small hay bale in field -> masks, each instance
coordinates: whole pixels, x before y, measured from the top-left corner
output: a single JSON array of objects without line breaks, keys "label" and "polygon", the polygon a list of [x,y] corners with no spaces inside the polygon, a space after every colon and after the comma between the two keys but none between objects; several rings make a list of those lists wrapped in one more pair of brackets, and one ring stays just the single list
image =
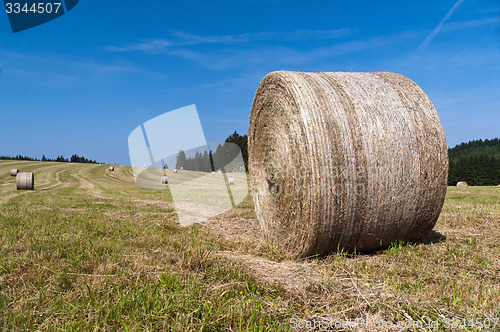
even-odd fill
[{"label": "small hay bale in field", "polygon": [[464,187],[468,186],[467,182],[463,181],[459,181],[456,185],[458,187]]},{"label": "small hay bale in field", "polygon": [[114,167],[112,166],[110,166],[109,169],[110,172],[114,171]]},{"label": "small hay bale in field", "polygon": [[268,74],[262,81],[256,93],[251,112],[249,128],[249,170],[253,197],[256,213],[266,237],[271,244],[289,255],[301,257],[327,253],[340,249],[347,251],[369,251],[386,247],[394,241],[421,241],[432,229],[441,211],[447,188],[448,161],[445,135],[434,107],[424,92],[411,80],[398,74],[381,72],[373,73],[311,73],[282,71]]},{"label": "small hay bale in field", "polygon": [[213,171],[210,173],[213,175],[215,175],[215,172]]},{"label": "small hay bale in field", "polygon": [[183,170],[183,167],[181,165],[180,170]]},{"label": "small hay bale in field", "polygon": [[16,176],[16,182],[17,190],[34,190],[34,173],[30,172],[21,172],[23,173],[18,173]]},{"label": "small hay bale in field", "polygon": [[12,169],[10,173],[11,173],[11,176],[16,176],[19,172],[19,170],[17,169]]},{"label": "small hay bale in field", "polygon": [[228,184],[230,185],[234,185],[235,181],[234,182],[234,178],[228,178]]},{"label": "small hay bale in field", "polygon": [[168,184],[168,177],[166,176],[162,176],[161,180],[161,184]]},{"label": "small hay bale in field", "polygon": [[174,169],[174,173],[177,173],[179,171],[176,169]]}]

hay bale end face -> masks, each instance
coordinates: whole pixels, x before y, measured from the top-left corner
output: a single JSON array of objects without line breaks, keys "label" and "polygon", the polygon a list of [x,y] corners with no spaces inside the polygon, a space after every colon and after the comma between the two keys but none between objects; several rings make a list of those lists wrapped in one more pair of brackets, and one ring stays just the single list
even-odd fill
[{"label": "hay bale end face", "polygon": [[19,172],[19,170],[17,169],[12,169],[11,172],[11,176],[16,176]]},{"label": "hay bale end face", "polygon": [[34,190],[34,173],[28,172],[30,173],[27,172],[23,173],[18,173],[16,177],[16,182],[17,190]]},{"label": "hay bale end face", "polygon": [[463,181],[461,181],[457,183],[456,186],[459,187],[464,187],[468,186],[467,182]]},{"label": "hay bale end face", "polygon": [[235,183],[234,178],[228,178],[228,184],[230,185],[234,185]]},{"label": "hay bale end face", "polygon": [[161,180],[161,184],[168,184],[168,177],[166,176],[162,176]]},{"label": "hay bale end face", "polygon": [[249,169],[252,192],[256,213],[268,241],[275,247],[290,255],[299,256],[321,255],[340,249],[348,251],[369,251],[386,247],[394,241],[421,241],[432,229],[440,213],[446,192],[448,167],[447,147],[443,129],[432,103],[422,90],[410,79],[394,73],[311,73],[282,71],[268,74],[262,81],[256,93],[251,112],[249,128]]},{"label": "hay bale end face", "polygon": [[114,167],[112,166],[110,166],[109,169],[109,171],[112,171],[110,172],[114,171]]}]

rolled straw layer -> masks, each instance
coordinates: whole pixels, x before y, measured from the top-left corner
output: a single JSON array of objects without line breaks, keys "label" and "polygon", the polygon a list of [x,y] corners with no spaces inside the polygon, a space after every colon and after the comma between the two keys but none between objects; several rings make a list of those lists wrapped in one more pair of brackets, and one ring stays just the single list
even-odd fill
[{"label": "rolled straw layer", "polygon": [[445,137],[440,121],[430,100],[414,82],[402,75],[391,73],[311,73],[282,71],[268,74],[262,81],[257,91],[251,111],[249,130],[249,170],[256,213],[265,234],[272,245],[294,256],[307,256],[327,253],[340,249],[348,251],[368,251],[385,247],[394,241],[417,241],[423,239],[432,229],[442,208],[447,186],[448,161]]}]

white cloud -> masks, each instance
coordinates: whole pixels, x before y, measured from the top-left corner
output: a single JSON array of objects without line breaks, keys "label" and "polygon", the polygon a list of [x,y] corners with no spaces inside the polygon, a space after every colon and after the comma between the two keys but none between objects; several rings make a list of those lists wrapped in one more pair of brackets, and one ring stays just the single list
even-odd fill
[{"label": "white cloud", "polygon": [[170,30],[170,39],[149,39],[138,42],[131,43],[123,46],[109,45],[105,49],[111,52],[140,52],[152,54],[157,54],[166,52],[173,47],[197,45],[216,44],[229,45],[242,44],[250,42],[281,41],[295,41],[326,40],[340,38],[349,35],[353,31],[348,28],[342,28],[331,30],[298,30],[287,32],[264,32],[214,36],[202,36],[175,30]]}]

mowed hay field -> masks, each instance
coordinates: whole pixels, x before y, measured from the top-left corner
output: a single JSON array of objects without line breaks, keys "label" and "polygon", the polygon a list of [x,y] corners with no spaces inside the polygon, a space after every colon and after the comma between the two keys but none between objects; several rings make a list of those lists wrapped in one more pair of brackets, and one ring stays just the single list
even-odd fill
[{"label": "mowed hay field", "polygon": [[[292,260],[280,256],[263,241],[250,198],[228,212],[205,223],[187,227],[178,227],[174,207],[168,190],[146,190],[135,185],[130,166],[116,166],[113,173],[104,165],[39,162],[0,161],[0,330],[173,330],[240,331],[291,330],[297,320],[326,319],[339,322],[357,318],[373,320],[405,321],[438,320],[444,330],[445,319],[492,319],[500,317],[500,187],[449,187],[443,211],[434,230],[422,244],[395,243],[388,249],[369,254],[334,253],[326,257]],[[35,172],[35,191],[16,191],[15,178],[9,175],[12,168]]]}]

